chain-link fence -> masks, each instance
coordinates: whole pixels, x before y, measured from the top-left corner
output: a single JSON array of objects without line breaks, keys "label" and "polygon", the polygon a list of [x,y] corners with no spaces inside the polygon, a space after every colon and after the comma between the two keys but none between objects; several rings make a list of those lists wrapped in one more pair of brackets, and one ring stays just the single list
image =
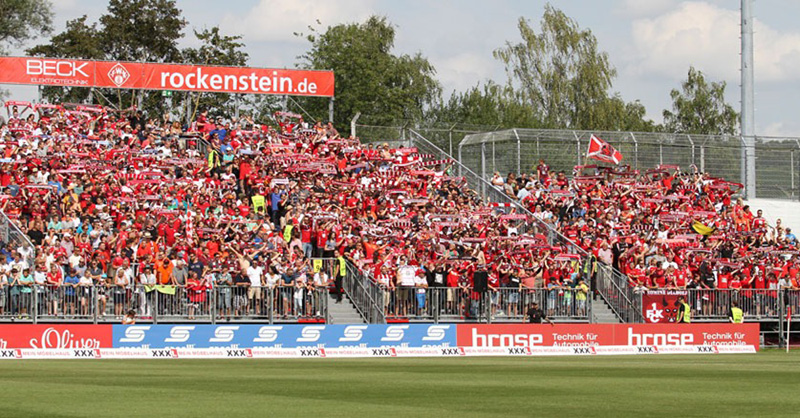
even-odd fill
[{"label": "chain-link fence", "polygon": [[[693,165],[699,170],[720,178],[745,185],[747,181],[742,156],[744,144],[740,136],[686,135],[682,134],[553,130],[512,129],[508,130],[467,135],[459,144],[457,153],[460,161],[484,178],[490,178],[495,171],[504,175],[510,173],[532,172],[541,158],[555,171],[571,172],[574,166],[593,164],[597,162],[585,158],[592,133],[605,140],[623,154],[623,163],[643,172],[659,165],[677,165],[686,170]],[[800,141],[796,138],[774,138],[758,137],[755,146],[756,161],[755,169],[756,198],[800,199]]]}]

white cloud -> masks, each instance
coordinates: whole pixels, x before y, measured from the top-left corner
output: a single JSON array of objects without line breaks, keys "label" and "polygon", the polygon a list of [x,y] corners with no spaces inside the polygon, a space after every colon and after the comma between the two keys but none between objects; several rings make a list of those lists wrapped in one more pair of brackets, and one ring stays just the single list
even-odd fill
[{"label": "white cloud", "polygon": [[245,35],[245,40],[256,41],[278,41],[301,42],[300,38],[294,36],[294,32],[308,33],[308,25],[315,26],[318,19],[321,23],[323,31],[329,26],[347,22],[359,22],[365,20],[373,11],[373,0],[356,0],[345,2],[319,1],[308,0],[260,0],[256,6],[242,14],[227,13],[223,16],[221,25],[227,32]]},{"label": "white cloud", "polygon": [[[739,81],[740,56],[740,18],[738,9],[726,9],[704,2],[683,2],[675,9],[653,18],[636,19],[632,25],[634,54],[628,70],[634,74],[654,73],[676,79],[684,79],[690,64],[714,78],[735,82]],[[755,77],[760,81],[783,81],[800,79],[800,72],[795,70],[800,63],[800,33],[781,32],[771,28],[756,19],[754,26],[754,43]]]},{"label": "white cloud", "polygon": [[490,58],[474,52],[466,52],[450,56],[438,58],[429,58],[437,71],[437,77],[444,87],[444,96],[448,97],[453,90],[462,92],[474,86],[480,81],[484,81],[490,78],[494,75],[496,62]]},{"label": "white cloud", "polygon": [[783,122],[775,122],[770,124],[762,130],[760,130],[759,134],[768,137],[784,138],[791,137],[797,137],[798,130],[798,126],[790,126]]},{"label": "white cloud", "polygon": [[679,2],[675,0],[622,0],[616,11],[620,15],[632,17],[647,17],[660,15],[662,13],[675,6]]},{"label": "white cloud", "polygon": [[67,12],[71,12],[76,8],[77,4],[77,0],[59,0],[53,2],[53,7],[54,11],[58,13]]}]

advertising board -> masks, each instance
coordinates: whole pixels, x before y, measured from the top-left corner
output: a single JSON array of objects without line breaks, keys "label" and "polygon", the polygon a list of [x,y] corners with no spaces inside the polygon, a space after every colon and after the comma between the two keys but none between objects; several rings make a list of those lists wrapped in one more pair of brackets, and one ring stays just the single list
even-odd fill
[{"label": "advertising board", "polygon": [[334,97],[334,72],[328,71],[209,66],[178,64],[144,63],[29,57],[0,57],[0,83],[115,88],[233,93],[263,94]]}]

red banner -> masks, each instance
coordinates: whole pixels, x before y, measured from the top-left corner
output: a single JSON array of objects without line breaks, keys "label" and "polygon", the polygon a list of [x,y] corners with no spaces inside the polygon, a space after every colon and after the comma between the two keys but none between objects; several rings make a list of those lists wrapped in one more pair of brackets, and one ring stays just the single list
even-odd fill
[{"label": "red banner", "polygon": [[60,349],[83,348],[89,349],[113,347],[112,325],[57,325],[53,324],[41,325],[7,324],[0,326],[0,349],[19,349],[23,348]]},{"label": "red banner", "polygon": [[645,292],[642,296],[642,313],[647,323],[675,323],[678,311],[678,296],[682,296],[686,299],[688,291],[672,290],[653,290]]},{"label": "red banner", "polygon": [[22,57],[0,57],[0,83],[138,89],[213,92],[222,93],[239,93],[334,97],[334,73],[330,71],[321,71],[208,66],[99,61]]},{"label": "red banner", "polygon": [[560,324],[553,326],[546,324],[498,324],[486,325],[458,324],[457,329],[457,345],[461,347],[516,347],[549,346],[642,346],[665,345],[752,345],[758,348],[760,341],[759,335],[760,327],[755,323],[738,324],[714,323],[713,324]]},{"label": "red banner", "polygon": [[580,346],[613,345],[613,324],[596,324],[592,325],[578,324],[560,324],[556,326],[533,324],[509,324],[477,325],[458,324],[457,329],[457,345],[465,347],[513,347],[536,346]]}]

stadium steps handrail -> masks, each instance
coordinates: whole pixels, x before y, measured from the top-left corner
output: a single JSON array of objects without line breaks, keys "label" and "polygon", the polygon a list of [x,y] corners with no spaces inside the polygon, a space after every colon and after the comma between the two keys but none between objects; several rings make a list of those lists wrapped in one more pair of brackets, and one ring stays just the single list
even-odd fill
[{"label": "stadium steps handrail", "polygon": [[[458,160],[441,149],[415,130],[409,128],[409,136],[411,144],[426,153],[436,155],[440,158],[452,160],[458,167],[459,176],[464,177],[471,188],[480,194],[485,201],[489,202],[510,204],[520,213],[524,213],[533,219],[536,226],[546,231],[550,242],[558,241],[584,257],[589,257],[588,253],[544,221],[537,218],[525,207],[499,190],[485,179],[477,174]],[[598,281],[607,279],[613,285],[606,292],[612,291],[616,294],[604,294],[600,292],[601,296],[621,321],[628,322],[643,322],[642,312],[635,309],[636,297],[623,290],[628,288],[626,276],[611,266],[604,264],[599,259],[595,262],[605,267],[597,269],[609,277],[597,277]],[[611,303],[616,300],[620,302]]]},{"label": "stadium steps handrail", "polygon": [[11,220],[4,211],[0,210],[0,238],[6,245],[17,244],[18,247],[24,247],[32,250],[31,257],[35,257],[36,248],[33,244],[28,235],[23,232],[16,223]]}]

